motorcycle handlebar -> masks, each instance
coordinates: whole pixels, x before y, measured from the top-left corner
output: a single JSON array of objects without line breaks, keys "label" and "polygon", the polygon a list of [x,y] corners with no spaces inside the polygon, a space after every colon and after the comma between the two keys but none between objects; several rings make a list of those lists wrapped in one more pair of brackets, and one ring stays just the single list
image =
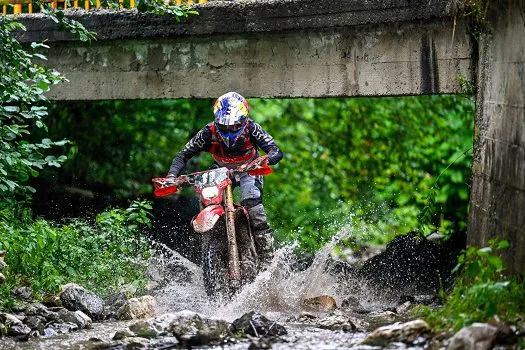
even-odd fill
[{"label": "motorcycle handlebar", "polygon": [[[192,184],[190,178],[195,175],[196,175],[208,172],[211,170],[205,170],[207,171],[196,172],[189,175],[183,175],[176,177],[157,178],[151,179],[155,186],[155,195],[162,196],[177,192],[178,188],[179,187]],[[266,175],[272,172],[271,168],[268,166],[267,161],[268,157],[267,155],[259,157],[248,163],[240,166],[234,169],[229,170],[229,176],[239,173],[247,172],[251,175]],[[166,191],[166,189],[171,189],[173,190]]]}]

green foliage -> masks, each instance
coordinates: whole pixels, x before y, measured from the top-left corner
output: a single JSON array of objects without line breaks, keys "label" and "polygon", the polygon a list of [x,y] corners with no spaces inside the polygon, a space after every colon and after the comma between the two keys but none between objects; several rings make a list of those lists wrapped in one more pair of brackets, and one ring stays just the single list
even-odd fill
[{"label": "green foliage", "polygon": [[66,31],[71,33],[75,35],[82,41],[91,41],[92,39],[96,39],[96,33],[88,30],[79,22],[75,20],[66,17],[64,11],[59,9],[54,9],[50,6],[46,7],[42,7],[41,11],[56,23],[58,24],[60,30]]},{"label": "green foliage", "polygon": [[187,17],[190,15],[198,15],[198,12],[192,9],[192,7],[187,5],[175,5],[167,4],[162,0],[139,0],[137,7],[138,11],[142,12],[146,12],[153,13],[159,15],[164,15],[166,14],[175,16],[175,18],[178,22],[182,17]]},{"label": "green foliage", "polygon": [[524,317],[523,310],[525,310],[525,282],[507,278],[504,274],[504,264],[498,253],[501,249],[506,249],[509,245],[509,241],[499,241],[491,240],[488,247],[480,248],[468,247],[464,254],[459,257],[455,272],[461,272],[452,291],[445,298],[445,304],[442,308],[432,311],[427,308],[422,308],[418,311],[426,317],[430,324],[438,330],[457,330],[474,322],[485,322],[495,316],[510,323],[516,322]]},{"label": "green foliage", "polygon": [[[0,220],[0,248],[7,251],[5,260],[8,265],[6,288],[0,289],[1,301],[10,301],[9,287],[24,284],[30,285],[36,293],[56,292],[62,283],[76,282],[104,295],[118,288],[122,284],[133,283],[140,287],[144,287],[146,282],[145,278],[146,262],[150,255],[150,244],[140,232],[143,227],[150,224],[148,211],[152,208],[148,202],[138,201],[126,209],[113,209],[102,213],[96,218],[96,222],[91,224],[81,220],[75,220],[65,225],[56,225],[44,220],[38,220],[25,225],[13,217],[9,220]],[[2,212],[8,211],[7,206]]]},{"label": "green foliage", "polygon": [[32,128],[46,129],[43,119],[47,116],[47,108],[39,104],[45,100],[44,93],[48,91],[50,86],[63,80],[59,73],[32,62],[34,58],[46,59],[38,50],[48,48],[42,43],[31,43],[32,52],[25,51],[19,42],[11,36],[12,31],[25,29],[21,24],[7,17],[0,17],[0,168],[0,196],[4,197],[17,193],[27,193],[34,190],[26,184],[31,176],[35,176],[46,166],[58,166],[66,160],[64,156],[57,157],[43,153],[52,147],[65,145],[66,141],[55,142],[45,138],[30,142],[27,137]]},{"label": "green foliage", "polygon": [[[284,159],[274,167],[274,173],[265,178],[265,203],[269,217],[281,241],[299,240],[304,248],[315,251],[346,223],[352,228],[353,236],[383,244],[394,236],[414,229],[419,225],[418,214],[425,208],[427,230],[440,229],[445,232],[465,228],[469,193],[470,153],[464,150],[472,148],[473,101],[459,96],[424,96],[420,97],[337,99],[290,99],[284,100],[250,99],[250,115],[273,135],[285,154]],[[50,131],[52,137],[67,137],[75,143],[68,154],[70,161],[53,177],[63,184],[96,188],[104,186],[113,188],[118,195],[125,196],[151,192],[150,179],[166,173],[174,156],[199,129],[212,120],[211,100],[163,100],[159,101],[120,101],[57,103],[51,109]],[[212,164],[212,158],[205,155],[192,160],[187,167],[187,171],[199,170]]]}]

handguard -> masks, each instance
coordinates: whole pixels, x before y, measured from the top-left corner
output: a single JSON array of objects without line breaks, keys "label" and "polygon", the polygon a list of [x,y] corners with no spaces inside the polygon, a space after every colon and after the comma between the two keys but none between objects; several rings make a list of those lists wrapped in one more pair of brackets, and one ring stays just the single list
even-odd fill
[{"label": "handguard", "polygon": [[173,178],[170,177],[166,178],[156,178],[152,179],[154,186],[155,187],[153,192],[154,192],[155,197],[161,197],[170,195],[176,193],[178,190],[177,181]]},{"label": "handguard", "polygon": [[246,171],[249,175],[256,176],[268,175],[268,174],[272,173],[272,170],[268,164],[268,155],[267,155],[256,158],[252,161],[251,162],[240,167],[239,168],[240,171]]}]

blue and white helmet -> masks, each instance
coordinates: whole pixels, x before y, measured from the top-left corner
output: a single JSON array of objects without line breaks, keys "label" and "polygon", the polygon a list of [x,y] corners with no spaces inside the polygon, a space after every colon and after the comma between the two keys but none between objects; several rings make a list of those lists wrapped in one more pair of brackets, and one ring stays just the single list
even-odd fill
[{"label": "blue and white helmet", "polygon": [[220,136],[224,143],[229,147],[233,146],[246,126],[246,121],[248,114],[248,102],[243,96],[235,92],[228,92],[217,99],[213,107],[215,120],[214,121]]}]

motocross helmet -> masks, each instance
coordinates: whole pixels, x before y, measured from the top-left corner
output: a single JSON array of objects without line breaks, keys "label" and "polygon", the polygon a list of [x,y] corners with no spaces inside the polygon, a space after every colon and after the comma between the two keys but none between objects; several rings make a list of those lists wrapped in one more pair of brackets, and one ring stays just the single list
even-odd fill
[{"label": "motocross helmet", "polygon": [[239,138],[247,124],[246,122],[248,114],[248,103],[244,97],[235,92],[228,92],[217,99],[213,107],[214,115],[214,123],[221,139],[227,147],[233,147]]}]

